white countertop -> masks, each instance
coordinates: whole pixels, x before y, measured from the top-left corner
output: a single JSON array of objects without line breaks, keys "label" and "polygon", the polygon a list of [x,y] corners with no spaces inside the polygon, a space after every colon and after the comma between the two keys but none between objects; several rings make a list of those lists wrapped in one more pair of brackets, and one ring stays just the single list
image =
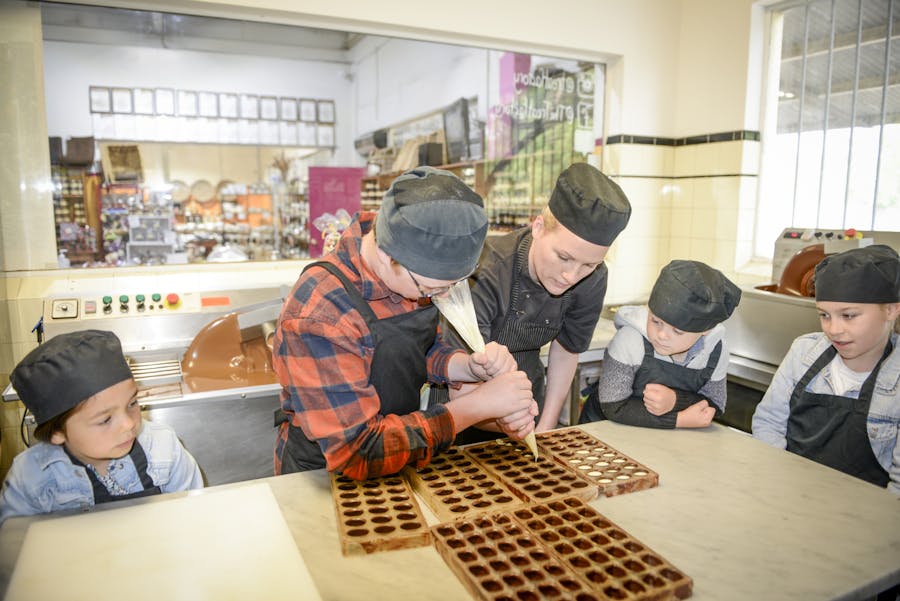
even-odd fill
[{"label": "white countertop", "polygon": [[[900,581],[900,500],[883,489],[764,444],[747,435],[716,424],[702,430],[653,430],[597,421],[583,429],[659,473],[659,487],[591,502],[592,506],[679,568],[694,581],[692,598],[697,601],[803,599],[864,599]],[[342,601],[396,599],[399,594],[437,601],[471,598],[432,547],[385,552],[359,557],[342,557],[328,475],[322,470],[252,481],[269,485],[322,598]],[[6,589],[28,525],[39,518],[14,518],[0,528],[0,590]],[[251,570],[255,561],[265,561],[266,549],[239,550]],[[164,502],[181,494],[121,503]],[[206,489],[195,494],[213,494],[244,483]],[[116,519],[118,508],[106,508],[110,519]],[[83,574],[86,584],[97,574]]]}]

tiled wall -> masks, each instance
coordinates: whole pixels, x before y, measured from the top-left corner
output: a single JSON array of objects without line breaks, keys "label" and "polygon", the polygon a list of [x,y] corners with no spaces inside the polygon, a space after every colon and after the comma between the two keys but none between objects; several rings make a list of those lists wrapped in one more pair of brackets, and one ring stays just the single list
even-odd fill
[{"label": "tiled wall", "polygon": [[660,268],[672,259],[691,259],[705,262],[721,270],[740,285],[753,285],[761,282],[759,277],[740,273],[739,269],[751,259],[759,163],[759,133],[749,131],[735,131],[676,139],[620,135],[608,137],[602,151],[602,169],[620,184],[632,203],[633,211],[630,223],[611,250],[608,260],[611,275],[606,304],[615,304],[645,301]]}]

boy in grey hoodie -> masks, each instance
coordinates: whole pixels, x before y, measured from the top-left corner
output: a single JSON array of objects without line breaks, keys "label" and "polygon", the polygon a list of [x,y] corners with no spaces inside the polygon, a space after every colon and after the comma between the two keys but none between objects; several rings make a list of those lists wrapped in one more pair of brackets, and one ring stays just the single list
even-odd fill
[{"label": "boy in grey hoodie", "polygon": [[602,376],[583,407],[579,423],[608,419],[632,425],[657,428],[704,427],[725,410],[728,355],[724,337],[725,328],[720,324],[730,316],[740,300],[741,290],[720,272],[701,262],[676,260],[664,267],[654,286],[647,306],[628,306],[620,308],[613,320],[618,330],[605,353]]}]

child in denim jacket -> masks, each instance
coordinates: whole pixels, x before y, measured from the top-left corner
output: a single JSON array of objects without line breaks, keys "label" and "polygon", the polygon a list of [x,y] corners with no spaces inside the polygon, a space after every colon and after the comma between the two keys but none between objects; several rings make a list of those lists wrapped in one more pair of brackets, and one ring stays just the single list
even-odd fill
[{"label": "child in denim jacket", "polygon": [[815,293],[823,332],[803,335],[795,340],[753,416],[752,430],[755,437],[773,446],[788,450],[900,494],[900,440],[897,433],[900,420],[900,338],[895,330],[900,310],[900,260],[896,251],[884,245],[873,245],[826,257],[815,269]]},{"label": "child in denim jacket", "polygon": [[30,352],[16,367],[9,379],[24,404],[35,415],[37,426],[34,435],[40,442],[18,455],[14,460],[0,494],[0,523],[10,517],[88,508],[99,503],[203,487],[202,477],[196,461],[182,446],[174,431],[166,425],[143,421],[137,399],[137,388],[117,337],[110,332],[87,330],[54,337]]}]

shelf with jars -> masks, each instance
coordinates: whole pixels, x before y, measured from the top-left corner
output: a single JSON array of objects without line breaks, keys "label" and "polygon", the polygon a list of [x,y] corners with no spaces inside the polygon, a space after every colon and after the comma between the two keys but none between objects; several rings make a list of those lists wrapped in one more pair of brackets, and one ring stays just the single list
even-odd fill
[{"label": "shelf with jars", "polygon": [[87,171],[82,168],[76,168],[53,165],[51,172],[53,184],[53,207],[57,247],[61,262],[70,265],[79,265],[94,261],[97,255],[99,226],[98,203],[101,176]]},{"label": "shelf with jars", "polygon": [[109,183],[103,186],[100,213],[103,244],[103,259],[106,264],[113,265],[141,264],[155,265],[167,263],[177,248],[174,227],[173,200],[169,191],[154,191],[135,183]]}]

